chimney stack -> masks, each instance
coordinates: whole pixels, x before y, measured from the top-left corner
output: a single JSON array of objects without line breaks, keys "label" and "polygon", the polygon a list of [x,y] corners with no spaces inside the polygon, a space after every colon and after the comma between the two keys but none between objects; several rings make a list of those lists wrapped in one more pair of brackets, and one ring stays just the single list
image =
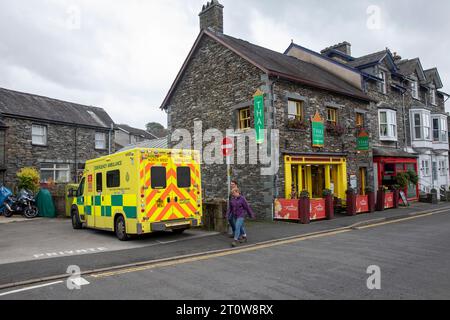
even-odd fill
[{"label": "chimney stack", "polygon": [[201,30],[210,28],[219,33],[223,33],[224,29],[223,16],[223,12],[224,6],[219,3],[218,0],[212,0],[212,1],[203,6],[201,13],[199,14],[200,20],[200,28]]},{"label": "chimney stack", "polygon": [[345,41],[343,42],[327,48],[321,51],[321,55],[322,54],[326,55],[328,53],[332,50],[336,50],[341,52],[349,56],[351,56],[351,45],[349,42]]}]

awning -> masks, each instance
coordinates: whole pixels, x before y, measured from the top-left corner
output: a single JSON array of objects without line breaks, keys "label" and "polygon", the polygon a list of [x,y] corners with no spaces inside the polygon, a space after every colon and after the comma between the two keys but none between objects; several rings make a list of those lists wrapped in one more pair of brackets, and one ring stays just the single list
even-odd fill
[{"label": "awning", "polygon": [[375,157],[379,157],[400,158],[415,158],[413,159],[420,157],[416,154],[412,154],[399,149],[389,148],[373,148],[373,156]]}]

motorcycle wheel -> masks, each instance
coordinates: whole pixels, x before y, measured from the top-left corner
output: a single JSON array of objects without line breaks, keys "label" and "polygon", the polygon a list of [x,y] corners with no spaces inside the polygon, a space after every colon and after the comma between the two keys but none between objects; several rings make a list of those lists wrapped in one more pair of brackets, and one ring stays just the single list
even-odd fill
[{"label": "motorcycle wheel", "polygon": [[14,212],[9,210],[6,208],[5,209],[3,212],[3,215],[7,218],[9,218],[13,216]]},{"label": "motorcycle wheel", "polygon": [[37,217],[39,213],[38,208],[34,206],[31,206],[31,208],[25,208],[24,212],[24,216],[29,219],[31,219]]}]

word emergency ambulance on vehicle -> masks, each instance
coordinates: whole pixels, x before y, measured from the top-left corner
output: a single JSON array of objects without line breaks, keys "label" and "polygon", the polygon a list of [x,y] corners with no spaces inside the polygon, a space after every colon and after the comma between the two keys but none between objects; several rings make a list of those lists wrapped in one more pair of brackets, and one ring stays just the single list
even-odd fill
[{"label": "word emergency ambulance on vehicle", "polygon": [[78,190],[69,190],[69,196],[74,198],[71,210],[72,225],[74,229],[80,229],[85,225],[89,228],[115,232],[119,240],[124,241],[128,240],[131,235],[140,235],[154,232],[171,230],[176,233],[181,233],[189,228],[201,226],[202,214],[202,205],[200,155],[198,151],[184,150],[144,149],[133,149],[93,160],[87,162]]}]

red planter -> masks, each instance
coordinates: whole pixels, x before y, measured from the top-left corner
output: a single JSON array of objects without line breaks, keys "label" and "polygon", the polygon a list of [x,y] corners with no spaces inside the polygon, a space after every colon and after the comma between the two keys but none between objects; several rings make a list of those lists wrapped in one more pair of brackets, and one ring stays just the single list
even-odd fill
[{"label": "red planter", "polygon": [[347,191],[347,215],[350,216],[354,216],[357,214],[356,205],[356,194],[352,191]]},{"label": "red planter", "polygon": [[368,199],[369,203],[369,211],[370,213],[374,213],[375,211],[375,193],[373,192],[367,192]]},{"label": "red planter", "polygon": [[310,214],[311,216],[310,209],[310,199],[308,198],[301,198],[299,201],[299,208],[300,222],[303,224],[310,224]]},{"label": "red planter", "polygon": [[334,219],[334,199],[332,195],[329,195],[325,197],[326,211],[326,216],[327,220],[331,220]]},{"label": "red planter", "polygon": [[395,190],[393,191],[394,197],[394,207],[392,208],[398,208],[399,206],[400,196],[400,192],[399,190]]},{"label": "red planter", "polygon": [[385,190],[384,188],[380,188],[377,193],[376,211],[384,211],[385,209]]}]

